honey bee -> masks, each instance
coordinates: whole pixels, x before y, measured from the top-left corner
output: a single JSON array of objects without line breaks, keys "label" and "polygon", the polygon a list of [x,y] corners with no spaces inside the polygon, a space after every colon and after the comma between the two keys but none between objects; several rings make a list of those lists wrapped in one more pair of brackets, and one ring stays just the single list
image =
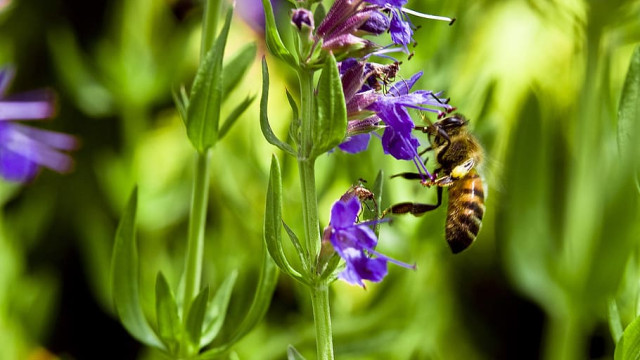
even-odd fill
[{"label": "honey bee", "polygon": [[475,169],[483,161],[483,150],[476,138],[468,130],[468,121],[461,114],[454,114],[427,126],[416,126],[415,129],[428,134],[431,146],[424,150],[421,155],[433,149],[438,165],[434,172],[435,178],[424,180],[422,174],[412,173],[403,173],[392,176],[420,180],[424,186],[437,186],[437,204],[427,204],[408,202],[393,205],[382,213],[403,214],[410,213],[416,216],[435,209],[441,205],[443,188],[447,187],[449,196],[445,231],[446,239],[453,253],[459,253],[471,245],[479,233],[485,209],[483,184],[482,179]]}]

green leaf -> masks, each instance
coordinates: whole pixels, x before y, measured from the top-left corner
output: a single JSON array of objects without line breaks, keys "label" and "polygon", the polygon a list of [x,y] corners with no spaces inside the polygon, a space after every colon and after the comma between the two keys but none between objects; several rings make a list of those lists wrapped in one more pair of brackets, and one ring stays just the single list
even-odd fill
[{"label": "green leaf", "polygon": [[176,354],[178,350],[181,325],[176,301],[174,296],[165,277],[162,272],[158,272],[156,283],[156,316],[157,320],[158,334],[161,339],[167,346],[170,354]]},{"label": "green leaf", "polygon": [[202,153],[208,148],[214,146],[218,138],[218,132],[220,113],[222,98],[222,61],[232,16],[232,9],[230,9],[227,14],[224,26],[214,45],[202,61],[196,75],[192,89],[189,105],[187,112],[187,134],[193,145],[198,151]]},{"label": "green leaf", "polygon": [[189,103],[189,99],[184,86],[181,86],[179,94],[175,89],[172,89],[172,96],[177,109],[179,114],[185,125],[187,124],[187,115]]},{"label": "green leaf", "polygon": [[626,328],[619,342],[617,343],[614,355],[614,360],[636,360],[640,359],[640,317],[636,317]]},{"label": "green leaf", "polygon": [[287,359],[290,360],[305,360],[305,359],[297,350],[293,345],[289,345],[287,349]]},{"label": "green leaf", "polygon": [[294,246],[299,257],[301,263],[306,273],[310,273],[307,265],[307,260],[305,260],[309,258],[306,251],[302,246],[297,236],[291,228],[282,220],[282,225],[283,225],[291,241]]},{"label": "green leaf", "polygon": [[228,95],[235,89],[247,72],[256,57],[257,47],[256,42],[249,44],[242,49],[229,60],[225,62],[223,73],[223,94]]},{"label": "green leaf", "polygon": [[315,157],[332,149],[343,141],[346,135],[347,123],[347,119],[346,106],[340,76],[334,56],[330,54],[326,59],[317,87],[317,94],[315,103],[316,107],[316,118],[312,126],[312,157]]},{"label": "green leaf", "polygon": [[282,215],[282,193],[281,172],[277,157],[273,154],[271,163],[270,178],[268,185],[264,222],[264,237],[268,252],[280,269],[294,278],[301,281],[302,277],[290,264],[287,259],[283,249],[281,233]]},{"label": "green leaf", "polygon": [[278,278],[278,268],[272,260],[267,251],[263,251],[263,260],[257,287],[253,300],[247,314],[238,327],[225,343],[204,352],[198,358],[202,360],[216,359],[221,354],[228,350],[231,346],[237,342],[253,329],[264,316],[270,304],[271,300]]},{"label": "green leaf", "polygon": [[122,324],[133,337],[147,345],[165,350],[164,346],[150,326],[146,319],[140,304],[139,285],[137,244],[135,238],[135,220],[137,204],[137,187],[132,193],[118,226],[116,233],[111,266],[111,278],[113,298],[116,311]]},{"label": "green leaf", "polygon": [[203,288],[193,301],[189,309],[186,321],[186,332],[190,345],[194,347],[197,351],[202,333],[203,323],[207,307],[209,292],[209,286]]},{"label": "green leaf", "polygon": [[337,253],[338,252],[334,252],[331,256],[331,257],[327,262],[327,264],[321,275],[319,279],[319,281],[323,281],[330,277],[334,272],[338,266],[340,262],[341,258]]},{"label": "green leaf", "polygon": [[623,88],[620,101],[618,113],[618,146],[623,159],[631,159],[630,163],[633,164],[631,169],[638,183],[638,163],[640,155],[640,147],[637,146],[640,142],[640,46],[638,46],[633,53]]},{"label": "green leaf", "polygon": [[222,126],[220,127],[218,135],[218,140],[220,140],[224,137],[239,118],[255,99],[255,96],[248,96],[246,99],[236,106],[232,112],[228,116]]},{"label": "green leaf", "polygon": [[266,61],[263,56],[262,63],[263,86],[260,107],[260,124],[263,135],[268,142],[293,156],[296,156],[294,149],[288,144],[281,141],[273,132],[269,124],[267,112],[269,85],[269,75]]},{"label": "green leaf", "polygon": [[215,296],[210,303],[205,317],[203,333],[200,342],[200,346],[203,347],[207,345],[216,338],[225,320],[230,299],[237,277],[237,271],[233,270],[228,276],[218,289]]},{"label": "green leaf", "polygon": [[618,343],[622,336],[623,332],[622,323],[618,309],[617,305],[616,300],[612,298],[608,303],[608,317],[610,329],[614,343]]},{"label": "green leaf", "polygon": [[268,50],[276,57],[284,61],[293,67],[297,67],[297,61],[285,46],[281,38],[277,28],[273,11],[270,0],[262,0],[262,3],[265,15],[265,39]]},{"label": "green leaf", "polygon": [[286,96],[292,110],[293,118],[290,127],[289,134],[293,139],[296,145],[299,146],[300,142],[301,135],[299,130],[301,125],[301,120],[299,116],[299,112],[298,107],[296,102],[291,95],[287,89],[286,91]]}]

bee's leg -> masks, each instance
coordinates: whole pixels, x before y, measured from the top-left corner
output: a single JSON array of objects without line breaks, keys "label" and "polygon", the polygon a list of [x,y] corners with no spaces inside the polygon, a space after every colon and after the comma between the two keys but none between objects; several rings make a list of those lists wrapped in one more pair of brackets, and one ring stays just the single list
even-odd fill
[{"label": "bee's leg", "polygon": [[401,203],[393,205],[382,213],[382,217],[385,217],[388,213],[397,214],[405,214],[409,213],[415,216],[418,216],[430,211],[437,209],[441,205],[442,201],[442,187],[438,187],[437,194],[437,204],[430,204],[407,202]]},{"label": "bee's leg", "polygon": [[391,176],[391,178],[400,177],[410,180],[423,180],[423,175],[419,173],[405,172],[403,173],[396,174]]},{"label": "bee's leg", "polygon": [[475,165],[475,160],[472,158],[470,158],[461,164],[454,167],[450,173],[450,176],[455,179],[458,179],[463,177],[467,175]]},{"label": "bee's leg", "polygon": [[419,151],[419,156],[421,156],[430,151],[434,149],[432,148],[434,147],[430,146],[426,148],[420,152]]},{"label": "bee's leg", "polygon": [[439,188],[451,186],[454,182],[455,178],[449,175],[447,175],[436,179],[432,181],[429,185],[435,185]]}]

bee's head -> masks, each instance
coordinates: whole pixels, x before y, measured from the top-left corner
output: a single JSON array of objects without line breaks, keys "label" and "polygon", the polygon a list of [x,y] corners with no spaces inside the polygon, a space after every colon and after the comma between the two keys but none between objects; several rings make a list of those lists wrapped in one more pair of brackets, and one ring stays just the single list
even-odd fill
[{"label": "bee's head", "polygon": [[441,136],[443,132],[450,136],[466,131],[466,127],[469,121],[462,115],[457,113],[443,119],[437,121],[429,126],[433,129],[429,132],[436,137]]}]

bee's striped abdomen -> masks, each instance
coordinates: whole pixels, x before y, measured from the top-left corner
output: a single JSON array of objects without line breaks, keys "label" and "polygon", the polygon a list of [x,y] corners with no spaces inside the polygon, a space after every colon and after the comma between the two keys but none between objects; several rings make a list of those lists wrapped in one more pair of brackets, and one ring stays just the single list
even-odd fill
[{"label": "bee's striped abdomen", "polygon": [[472,244],[476,237],[480,229],[485,209],[484,202],[484,192],[481,177],[474,171],[472,171],[464,177],[454,182],[449,188],[449,200],[446,223],[446,239],[453,253],[458,253],[462,251]]}]

